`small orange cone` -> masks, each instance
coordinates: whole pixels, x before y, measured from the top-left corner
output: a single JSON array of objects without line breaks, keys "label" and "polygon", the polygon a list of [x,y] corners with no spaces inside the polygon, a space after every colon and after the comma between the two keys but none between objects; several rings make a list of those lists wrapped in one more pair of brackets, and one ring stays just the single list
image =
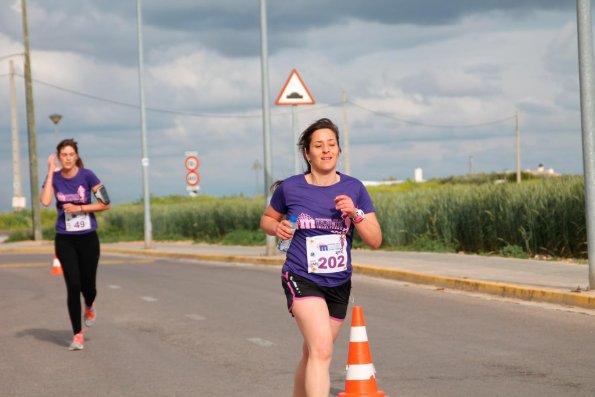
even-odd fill
[{"label": "small orange cone", "polygon": [[353,306],[352,320],[348,358],[345,392],[339,393],[338,397],[386,397],[385,393],[378,390],[375,377],[375,370],[371,357],[363,313],[362,306]]},{"label": "small orange cone", "polygon": [[63,274],[63,270],[62,269],[61,264],[57,256],[54,256],[52,264],[52,268],[50,272],[51,275],[61,275]]}]

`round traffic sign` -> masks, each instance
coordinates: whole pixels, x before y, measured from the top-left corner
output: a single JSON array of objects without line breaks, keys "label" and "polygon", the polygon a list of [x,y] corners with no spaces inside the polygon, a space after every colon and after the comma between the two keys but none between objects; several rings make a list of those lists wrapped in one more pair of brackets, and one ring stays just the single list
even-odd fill
[{"label": "round traffic sign", "polygon": [[196,186],[199,184],[200,180],[200,176],[197,172],[193,171],[191,171],[187,173],[186,177],[186,181],[188,185],[192,186]]},{"label": "round traffic sign", "polygon": [[185,160],[185,166],[187,170],[191,171],[195,171],[199,166],[199,160],[197,156],[187,156]]}]

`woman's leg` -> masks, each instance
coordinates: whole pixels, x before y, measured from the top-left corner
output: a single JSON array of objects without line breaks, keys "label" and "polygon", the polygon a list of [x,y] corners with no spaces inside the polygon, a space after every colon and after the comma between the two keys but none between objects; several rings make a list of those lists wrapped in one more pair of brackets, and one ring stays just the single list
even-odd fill
[{"label": "woman's leg", "polygon": [[62,266],[64,278],[67,290],[67,305],[72,327],[73,334],[78,334],[82,330],[81,313],[81,303],[80,301],[81,287],[79,265],[79,260],[76,248],[72,236],[63,235],[57,234],[55,240],[55,248],[56,254]]},{"label": "woman's leg", "polygon": [[[305,372],[306,366],[308,359],[308,350],[305,340],[302,349],[302,357],[300,361],[296,370],[294,381],[294,397],[303,397],[307,396],[306,392],[305,383]],[[343,321],[330,318],[330,324],[333,335],[333,342],[335,341],[339,334],[343,325]]]},{"label": "woman's leg", "polygon": [[342,322],[330,318],[326,302],[321,298],[309,298],[294,301],[292,310],[299,328],[304,338],[302,357],[297,369],[294,381],[294,397],[328,397],[330,389],[330,377],[329,370],[333,352],[333,343],[341,330]]},{"label": "woman's leg", "polygon": [[97,270],[100,253],[100,246],[98,237],[96,232],[92,232],[92,233],[81,235],[81,243],[78,248],[80,260],[80,272],[81,290],[87,307],[91,307],[95,300],[97,294],[96,285],[96,280]]},{"label": "woman's leg", "polygon": [[293,397],[306,397],[305,376],[306,366],[308,359],[308,348],[304,340],[302,348],[302,356],[296,370],[294,378],[294,382]]}]

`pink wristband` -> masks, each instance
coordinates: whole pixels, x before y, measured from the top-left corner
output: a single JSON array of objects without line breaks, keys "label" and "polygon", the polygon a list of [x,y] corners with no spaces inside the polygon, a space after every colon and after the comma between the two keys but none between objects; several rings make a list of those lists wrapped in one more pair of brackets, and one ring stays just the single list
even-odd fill
[{"label": "pink wristband", "polygon": [[361,222],[365,219],[365,215],[363,211],[359,209],[356,209],[356,213],[355,217],[351,218],[355,225]]}]

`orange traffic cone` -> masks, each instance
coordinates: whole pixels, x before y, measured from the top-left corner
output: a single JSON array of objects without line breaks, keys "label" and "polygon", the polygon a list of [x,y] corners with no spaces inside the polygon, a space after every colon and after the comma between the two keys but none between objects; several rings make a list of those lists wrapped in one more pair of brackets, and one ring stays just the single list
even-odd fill
[{"label": "orange traffic cone", "polygon": [[61,275],[63,274],[63,270],[62,269],[61,264],[57,256],[54,256],[52,264],[52,268],[50,272],[51,275]]},{"label": "orange traffic cone", "polygon": [[352,323],[351,327],[347,369],[345,392],[339,393],[338,397],[386,397],[385,393],[378,390],[375,377],[375,371],[370,352],[362,306],[354,306],[352,314]]}]

